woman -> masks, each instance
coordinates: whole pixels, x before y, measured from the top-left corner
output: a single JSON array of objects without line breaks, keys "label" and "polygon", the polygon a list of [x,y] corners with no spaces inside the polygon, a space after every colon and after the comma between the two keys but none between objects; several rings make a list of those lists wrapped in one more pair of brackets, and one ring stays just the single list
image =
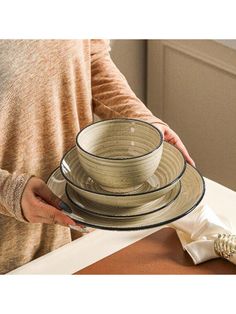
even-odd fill
[{"label": "woman", "polygon": [[71,234],[69,226],[76,224],[59,210],[66,205],[51,192],[45,182],[52,170],[57,167],[63,154],[75,144],[75,137],[80,129],[93,122],[93,112],[103,119],[107,118],[128,117],[141,119],[154,124],[162,131],[166,140],[174,144],[181,149],[189,163],[194,164],[179,137],[162,121],[154,116],[134,94],[123,77],[110,58],[109,51],[109,40],[1,40],[0,46],[0,196],[0,273],[5,273],[22,265],[71,241]]}]

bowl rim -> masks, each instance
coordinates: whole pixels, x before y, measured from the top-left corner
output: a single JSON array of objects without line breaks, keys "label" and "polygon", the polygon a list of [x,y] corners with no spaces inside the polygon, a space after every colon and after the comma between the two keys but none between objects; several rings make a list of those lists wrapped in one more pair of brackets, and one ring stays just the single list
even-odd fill
[{"label": "bowl rim", "polygon": [[[104,160],[116,161],[127,160],[131,160],[139,158],[141,158],[150,154],[151,154],[157,150],[162,146],[164,140],[163,139],[163,135],[161,131],[155,126],[148,122],[142,120],[131,118],[114,118],[110,119],[105,119],[98,121],[92,123],[88,125],[81,130],[80,130],[76,136],[76,146],[84,152],[84,153],[96,158]],[[99,156],[85,150],[79,143],[78,139],[85,130],[90,127],[95,125],[96,124],[101,124],[107,122],[119,123],[118,122],[124,123],[129,121],[133,122],[132,121],[147,125],[147,126],[152,128],[159,134],[160,138],[160,142],[155,148],[144,154],[136,156],[129,157],[115,158]]]},{"label": "bowl rim", "polygon": [[72,150],[77,148],[76,144],[64,154],[60,162],[60,170],[62,174],[66,181],[76,188],[86,192],[88,193],[100,195],[104,196],[119,197],[132,197],[136,196],[149,194],[158,192],[167,188],[180,180],[184,173],[186,169],[187,164],[183,154],[177,147],[165,141],[163,141],[163,148],[164,150],[164,145],[169,145],[173,147],[180,153],[183,160],[183,167],[177,177],[175,178],[167,184],[166,185],[151,191],[142,192],[134,194],[127,194],[113,193],[112,195],[110,191],[110,193],[105,191],[103,193],[94,191],[88,190],[79,186],[74,183],[64,174],[62,165],[63,161],[65,158]]}]

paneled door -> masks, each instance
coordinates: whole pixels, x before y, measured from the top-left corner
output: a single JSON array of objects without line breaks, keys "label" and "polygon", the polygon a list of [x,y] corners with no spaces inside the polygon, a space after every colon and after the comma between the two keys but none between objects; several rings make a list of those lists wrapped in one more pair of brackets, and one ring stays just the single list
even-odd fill
[{"label": "paneled door", "polygon": [[203,175],[236,190],[236,50],[232,49],[212,40],[148,40],[147,87],[147,103],[149,108],[158,116],[168,123],[181,137],[195,161],[197,166]]}]

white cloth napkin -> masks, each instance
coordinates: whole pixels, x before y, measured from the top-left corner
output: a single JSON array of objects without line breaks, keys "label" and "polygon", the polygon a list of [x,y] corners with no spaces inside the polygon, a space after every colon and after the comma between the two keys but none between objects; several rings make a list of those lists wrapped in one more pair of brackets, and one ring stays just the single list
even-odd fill
[{"label": "white cloth napkin", "polygon": [[[183,249],[187,251],[193,260],[194,264],[198,264],[211,259],[219,258],[219,255],[215,252],[214,247],[214,242],[217,237],[219,233],[222,234],[232,234],[231,226],[227,223],[226,219],[220,219],[208,205],[201,205],[188,215],[176,221],[169,225],[171,227],[175,229],[182,245]],[[236,254],[233,254],[228,260],[236,265]]]}]

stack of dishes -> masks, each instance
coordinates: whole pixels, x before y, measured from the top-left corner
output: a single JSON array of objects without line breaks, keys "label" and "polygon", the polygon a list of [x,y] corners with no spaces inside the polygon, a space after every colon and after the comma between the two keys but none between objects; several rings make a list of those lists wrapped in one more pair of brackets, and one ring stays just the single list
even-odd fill
[{"label": "stack of dishes", "polygon": [[186,163],[182,154],[176,147],[163,141],[163,137],[160,131],[154,126],[146,122],[134,119],[113,119],[96,122],[80,131],[76,139],[76,146],[69,150],[62,159],[60,166],[51,175],[48,181],[48,187],[68,204],[73,212],[67,214],[77,222],[100,229],[117,230],[136,230],[155,227],[167,224],[182,217],[190,212],[199,204],[205,193],[205,186],[203,178],[197,170]]}]

